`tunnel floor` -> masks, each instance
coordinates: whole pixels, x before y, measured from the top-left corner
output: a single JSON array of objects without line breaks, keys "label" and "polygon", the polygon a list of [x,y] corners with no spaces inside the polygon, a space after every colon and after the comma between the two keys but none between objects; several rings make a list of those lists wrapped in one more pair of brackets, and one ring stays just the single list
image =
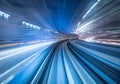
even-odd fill
[{"label": "tunnel floor", "polygon": [[[12,49],[0,52],[0,79],[1,84],[119,84],[120,82],[120,46],[113,46],[104,44],[94,43],[90,43],[82,41],[74,40],[66,40],[62,41],[53,43],[41,48],[42,47],[38,46],[40,44],[34,44],[34,48],[33,45],[21,48],[12,48],[16,50],[12,51]],[[24,51],[22,50],[25,49]]]}]

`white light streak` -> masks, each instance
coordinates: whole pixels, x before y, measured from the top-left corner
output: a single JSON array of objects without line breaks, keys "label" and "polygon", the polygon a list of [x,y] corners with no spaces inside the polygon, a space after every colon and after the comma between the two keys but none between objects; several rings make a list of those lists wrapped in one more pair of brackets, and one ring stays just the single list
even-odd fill
[{"label": "white light streak", "polygon": [[19,54],[29,51],[39,48],[46,45],[51,44],[51,42],[47,42],[43,43],[40,43],[36,44],[23,47],[13,49],[0,52],[0,60],[3,60],[8,58],[13,57]]},{"label": "white light streak", "polygon": [[40,29],[40,27],[29,23],[24,21],[22,21],[22,25],[28,27],[35,29],[41,30]]},{"label": "white light streak", "polygon": [[[81,22],[80,21],[77,25],[77,29],[74,30],[74,33],[79,34],[81,32],[86,32],[84,31],[88,30],[89,26],[88,25],[92,22],[94,21],[92,21],[80,27]],[[85,14],[82,18],[83,19],[91,12],[94,7],[98,4],[100,0],[97,0],[97,1]]]},{"label": "white light streak", "polygon": [[[45,49],[50,45],[56,41],[52,41],[50,42],[41,43],[32,45],[30,46],[39,46],[40,48],[41,49],[37,52],[28,57],[19,63],[17,64],[13,67],[1,74],[0,75],[0,79],[3,79],[3,83],[2,81],[3,84],[10,81],[14,76],[14,74],[15,76],[17,72],[23,67],[27,65],[37,58],[44,50]],[[18,56],[18,60],[21,55],[16,55]],[[4,51],[1,53],[5,53],[8,51]],[[15,50],[17,50],[20,48],[15,48]],[[13,51],[14,50],[12,49],[9,51]],[[14,53],[15,52],[17,51],[14,51]],[[5,78],[8,77],[7,79]],[[26,47],[27,47],[27,46],[26,45]],[[23,48],[23,47],[22,46],[22,48]],[[24,46],[24,48],[25,48],[25,47]],[[29,50],[29,52],[30,52],[30,51]]]},{"label": "white light streak", "polygon": [[75,33],[79,34],[81,32],[85,32],[89,30],[90,26],[93,26],[89,24],[91,24],[96,20],[90,20],[92,21],[88,22],[85,24],[78,26],[78,27],[75,31]]},{"label": "white light streak", "polygon": [[1,83],[2,84],[8,84],[8,82],[12,80],[14,77],[14,75],[11,75],[11,76],[6,79],[6,80]]},{"label": "white light streak", "polygon": [[86,40],[84,41],[90,42],[94,42],[95,41],[95,37],[90,37],[83,40]]},{"label": "white light streak", "polygon": [[93,8],[97,5],[100,0],[98,0],[86,13],[82,18],[83,19],[90,13]]},{"label": "white light streak", "polygon": [[0,17],[2,17],[6,19],[9,19],[10,15],[1,11],[0,12]]},{"label": "white light streak", "polygon": [[56,30],[54,33],[58,33]]},{"label": "white light streak", "polygon": [[51,30],[48,29],[44,29],[49,32]]}]

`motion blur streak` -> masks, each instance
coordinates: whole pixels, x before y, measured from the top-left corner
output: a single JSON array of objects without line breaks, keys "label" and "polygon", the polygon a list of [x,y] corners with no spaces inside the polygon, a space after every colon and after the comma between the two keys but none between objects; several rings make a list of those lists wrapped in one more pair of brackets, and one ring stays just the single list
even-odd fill
[{"label": "motion blur streak", "polygon": [[28,46],[17,48],[8,50],[1,52],[0,53],[0,60],[2,60],[16,55],[21,53],[28,52],[35,50],[38,48],[42,47],[46,45],[50,44],[50,42],[46,43],[41,43]]},{"label": "motion blur streak", "polygon": [[120,84],[120,0],[0,0],[0,84]]},{"label": "motion blur streak", "polygon": [[[24,58],[19,57],[19,54],[13,57],[9,57],[12,59],[16,59],[16,61],[20,60],[18,59],[22,59],[21,61],[17,62],[13,62],[9,59],[10,60],[6,59],[4,60],[9,61],[7,63],[1,62],[0,66],[2,67],[0,71],[1,71],[0,79],[1,83],[5,84],[6,83],[11,84],[15,83],[20,84],[30,84],[28,83],[37,84],[41,83],[56,84],[67,83],[76,84],[80,84],[85,83],[83,84],[88,84],[88,82],[92,84],[97,83],[97,84],[100,83],[101,84],[106,83],[113,84],[120,83],[120,58],[119,56],[120,52],[120,48],[115,46],[105,45],[104,43],[104,48],[102,44],[94,43],[90,43],[82,41],[74,40],[67,40],[65,41],[56,42],[56,43],[41,50],[36,50],[35,51],[31,53],[30,52],[26,52],[27,54],[30,53],[26,58],[23,59]],[[9,69],[6,69],[6,66],[9,66]],[[102,53],[100,52],[103,51]],[[40,49],[40,45],[39,48]]]},{"label": "motion blur streak", "polygon": [[[15,74],[17,72],[22,69],[20,69],[29,64],[33,61],[40,55],[41,52],[51,44],[54,42],[38,43],[37,44],[33,44],[28,46],[28,45],[24,47],[20,47],[20,48],[15,48],[15,50],[14,49],[6,50],[6,51],[1,52],[2,54],[1,56],[4,56],[3,54],[5,54],[5,56],[7,56],[7,57],[4,57],[4,59],[1,57],[1,61],[0,61],[0,67],[2,67],[2,68],[0,68],[0,72],[1,74],[0,74],[0,78],[1,80],[0,81],[1,81],[7,78],[6,77],[9,77],[10,75],[14,73]],[[7,53],[9,51],[9,52],[12,51],[13,52],[12,50],[14,50],[14,53],[17,53],[17,54],[11,54],[11,55],[9,55],[10,53]],[[11,61],[16,60],[14,62]],[[10,56],[8,59],[7,57]],[[29,49],[29,47],[31,48]],[[24,50],[26,50],[25,52]],[[6,65],[5,67],[4,65]],[[28,48],[26,49],[26,48]],[[21,49],[23,49],[21,50]],[[8,51],[6,52],[6,51]],[[19,52],[21,52],[19,53]],[[8,54],[8,56],[7,55]],[[21,57],[21,56],[23,56]],[[24,51],[24,52],[23,52]],[[17,52],[18,52],[18,53]],[[5,58],[6,58],[6,59]],[[7,63],[6,63],[7,62]],[[10,78],[11,78],[11,77]]]}]

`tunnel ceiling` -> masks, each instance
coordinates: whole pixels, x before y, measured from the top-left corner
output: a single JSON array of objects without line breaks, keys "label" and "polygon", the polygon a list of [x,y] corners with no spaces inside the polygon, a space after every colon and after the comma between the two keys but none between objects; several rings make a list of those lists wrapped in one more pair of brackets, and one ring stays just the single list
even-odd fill
[{"label": "tunnel ceiling", "polygon": [[[41,26],[41,25],[50,29],[57,30],[64,33],[68,33],[72,31],[73,29],[73,25],[76,25],[72,23],[74,23],[78,21],[87,11],[97,0],[1,0],[3,1],[2,5],[4,5],[4,6],[2,10],[4,10],[4,7],[8,13],[8,9],[12,14],[12,10],[13,11],[17,13],[25,18],[29,20],[33,23],[37,24]],[[18,16],[17,20],[21,19]],[[79,19],[76,21],[74,20]],[[10,7],[9,8],[9,9],[6,8]]]},{"label": "tunnel ceiling", "polygon": [[102,32],[102,33],[111,31],[115,31],[120,29],[120,16],[119,18],[120,12],[120,0],[1,0],[0,3],[0,10],[5,12],[11,15],[12,16],[14,16],[14,21],[11,21],[11,24],[7,25],[18,29],[15,29],[15,32],[20,30],[19,29],[20,22],[24,20],[37,25],[43,28],[43,29],[45,28],[67,34],[74,33],[80,34],[85,32],[85,34],[88,33],[96,33]]},{"label": "tunnel ceiling", "polygon": [[0,0],[0,84],[120,84],[120,0]]}]

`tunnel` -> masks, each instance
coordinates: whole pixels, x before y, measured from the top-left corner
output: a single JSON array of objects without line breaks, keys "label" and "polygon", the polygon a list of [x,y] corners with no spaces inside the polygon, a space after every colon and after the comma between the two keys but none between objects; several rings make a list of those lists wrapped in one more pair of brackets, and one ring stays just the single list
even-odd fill
[{"label": "tunnel", "polygon": [[120,0],[0,0],[0,84],[120,84]]}]

